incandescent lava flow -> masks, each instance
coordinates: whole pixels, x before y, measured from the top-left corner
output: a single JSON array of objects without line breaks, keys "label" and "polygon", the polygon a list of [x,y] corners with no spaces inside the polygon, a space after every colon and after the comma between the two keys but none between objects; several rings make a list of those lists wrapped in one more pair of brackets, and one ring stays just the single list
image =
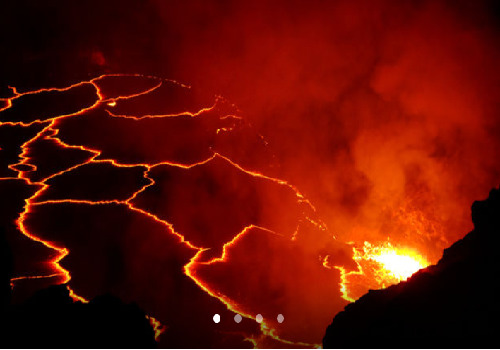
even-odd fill
[{"label": "incandescent lava flow", "polygon": [[[104,293],[111,293],[126,301],[135,301],[147,313],[161,347],[319,347],[325,328],[335,313],[370,289],[382,288],[400,281],[433,262],[416,242],[433,234],[429,219],[403,207],[396,213],[400,231],[415,232],[405,240],[366,241],[362,232],[353,233],[348,243],[336,238],[311,201],[292,183],[275,175],[277,162],[267,143],[241,115],[240,111],[221,97],[195,98],[190,87],[176,82],[149,76],[110,74],[61,88],[48,88],[23,92],[11,87],[11,96],[4,98],[0,114],[1,194],[2,208],[11,207],[1,216],[14,254],[15,270],[11,281],[14,299],[21,300],[34,291],[48,285],[67,283],[74,299],[84,301]],[[232,322],[235,312],[244,316],[241,323]],[[221,323],[211,322],[215,313],[221,314]],[[277,314],[285,314],[285,323],[276,321]],[[257,314],[263,315],[263,323],[254,322]]]},{"label": "incandescent lava flow", "polygon": [[[20,92],[13,88],[0,113],[2,163],[0,185],[3,201],[18,203],[16,209],[2,224],[10,223],[8,238],[14,252],[16,268],[12,282],[14,299],[21,300],[35,290],[53,284],[68,283],[72,296],[81,302],[107,291],[127,301],[135,301],[147,312],[161,346],[308,347],[317,345],[333,311],[341,309],[349,299],[349,275],[366,278],[372,284],[362,283],[360,288],[387,285],[416,271],[421,264],[398,276],[401,251],[387,245],[380,249],[365,242],[365,251],[357,250],[342,263],[334,261],[339,252],[349,252],[352,246],[337,241],[318,215],[314,206],[296,187],[284,180],[265,174],[274,161],[266,143],[239,114],[236,108],[219,96],[200,103],[192,98],[189,87],[172,81],[140,75],[105,75],[66,87]],[[211,321],[213,313],[221,314],[223,323],[215,325]],[[238,324],[230,321],[239,312],[245,320]],[[276,315],[286,314],[286,322],[277,323]],[[369,271],[364,268],[369,261],[379,263]],[[265,321],[259,325],[254,320],[259,312]],[[346,273],[349,263],[358,268]]]},{"label": "incandescent lava flow", "polygon": [[[311,203],[294,187],[283,180],[267,176],[257,171],[259,158],[239,159],[231,148],[238,137],[239,147],[265,147],[265,143],[237,113],[236,109],[218,96],[197,105],[190,95],[190,88],[172,81],[136,75],[106,75],[66,87],[20,92],[13,88],[0,113],[0,129],[7,137],[2,139],[2,200],[18,204],[15,212],[5,222],[11,222],[8,238],[14,252],[16,269],[12,281],[14,299],[20,300],[35,290],[51,284],[68,283],[73,297],[81,302],[108,291],[127,301],[136,301],[148,314],[160,342],[166,346],[244,346],[278,344],[309,346],[321,339],[321,329],[312,337],[304,332],[293,339],[280,338],[282,332],[270,320],[259,326],[252,320],[258,312],[273,320],[272,312],[282,310],[300,295],[287,294],[293,271],[281,275],[281,280],[272,285],[265,284],[264,279],[273,279],[273,272],[268,269],[281,253],[283,259],[292,252],[303,255],[299,265],[317,270],[307,293],[312,293],[320,278],[330,280],[324,292],[325,296],[338,292],[337,274],[323,268],[317,259],[311,259],[313,252],[298,251],[294,240],[300,240],[304,228],[326,233]],[[213,313],[220,313],[225,320],[232,318],[233,312],[240,312],[247,320],[239,324],[214,325],[211,321]],[[240,281],[221,276],[217,264],[229,265],[229,275],[237,270],[248,279]],[[263,283],[260,293],[254,295],[242,288],[245,282]],[[302,326],[291,318],[288,328],[294,332]],[[282,294],[276,303],[275,293]],[[325,312],[325,325],[330,316]]]}]

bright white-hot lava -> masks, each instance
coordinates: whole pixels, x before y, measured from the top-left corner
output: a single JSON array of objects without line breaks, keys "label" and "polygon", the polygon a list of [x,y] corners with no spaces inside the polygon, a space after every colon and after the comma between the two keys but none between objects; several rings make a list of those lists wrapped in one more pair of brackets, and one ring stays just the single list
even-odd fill
[{"label": "bright white-hot lava", "polygon": [[367,242],[365,242],[364,251],[365,255],[363,258],[378,262],[388,275],[392,276],[400,281],[406,280],[417,271],[429,265],[428,261],[413,250],[393,247],[390,243],[384,246],[374,247]]}]

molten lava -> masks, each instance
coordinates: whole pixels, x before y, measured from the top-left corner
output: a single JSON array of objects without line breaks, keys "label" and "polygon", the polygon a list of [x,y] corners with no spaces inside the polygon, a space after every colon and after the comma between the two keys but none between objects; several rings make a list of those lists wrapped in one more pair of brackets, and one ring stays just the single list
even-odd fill
[{"label": "molten lava", "polygon": [[[175,82],[147,76],[114,74],[101,76],[63,88],[47,88],[22,93],[15,89],[0,111],[0,132],[18,131],[9,142],[0,143],[0,152],[8,151],[0,184],[7,187],[25,186],[32,191],[13,191],[9,195],[25,203],[10,231],[18,263],[12,281],[14,295],[22,295],[51,284],[70,283],[70,296],[83,302],[102,293],[112,293],[125,300],[137,302],[146,312],[156,338],[166,346],[199,347],[209,340],[211,345],[238,347],[251,343],[257,347],[317,347],[333,314],[371,289],[379,289],[405,280],[418,270],[434,262],[435,256],[428,258],[426,248],[436,236],[443,246],[446,238],[437,219],[414,201],[402,197],[390,202],[384,209],[393,226],[390,231],[402,233],[389,241],[366,240],[362,228],[333,233],[311,200],[286,178],[277,175],[277,164],[266,141],[240,114],[239,110],[219,96],[201,101],[191,97],[189,87]],[[240,324],[228,322],[236,312],[244,318]],[[376,180],[387,186],[387,172],[381,172]],[[214,313],[222,315],[220,325],[211,321]],[[276,321],[277,314],[285,314],[285,323]],[[264,316],[261,325],[255,322],[257,313]],[[368,158],[363,166],[373,166]]]},{"label": "molten lava", "polygon": [[[309,200],[285,180],[262,174],[252,163],[249,169],[242,165],[249,160],[231,156],[231,132],[249,132],[241,117],[219,97],[207,102],[207,106],[193,103],[186,95],[187,86],[156,78],[133,75],[104,75],[66,88],[50,88],[22,93],[13,88],[13,97],[4,100],[6,107],[0,111],[0,128],[39,129],[20,144],[17,160],[6,164],[10,175],[0,179],[4,184],[15,179],[37,189],[25,199],[24,210],[16,217],[17,232],[36,244],[40,243],[53,253],[32,256],[36,271],[17,270],[11,281],[14,292],[24,289],[32,290],[55,283],[71,283],[70,294],[75,300],[84,301],[108,290],[126,300],[137,301],[151,316],[147,316],[158,340],[164,332],[188,327],[201,332],[220,332],[206,327],[211,312],[222,313],[221,308],[227,309],[226,317],[236,311],[251,321],[258,310],[254,302],[238,296],[226,296],[227,278],[220,280],[197,275],[196,269],[223,263],[233,264],[242,254],[230,257],[229,249],[241,245],[240,237],[255,236],[258,229],[277,238],[258,235],[263,240],[278,239],[276,248],[300,237],[302,224],[321,233],[327,230]],[[300,338],[285,340],[277,330],[280,325],[264,310],[260,311],[268,317],[260,326],[242,323],[239,328],[230,325],[225,331],[235,333],[231,341],[250,342],[258,345],[280,343],[296,346],[313,346]],[[71,101],[60,108],[51,100],[63,99],[68,93],[73,100],[82,86],[95,98]],[[149,135],[132,152],[127,138],[132,135]],[[135,285],[149,286],[159,278],[175,281],[171,283],[160,282],[156,289],[135,289]],[[201,314],[197,323],[188,317],[192,308]],[[339,288],[331,271],[324,271],[331,278],[331,288]],[[165,105],[165,93],[175,94],[170,105]],[[110,134],[122,136],[112,141],[102,136]],[[26,246],[15,247],[18,257]],[[305,337],[308,341],[320,338],[320,332],[314,337]],[[283,280],[281,289],[292,280]],[[260,134],[255,140],[265,144]],[[322,270],[322,265],[314,265],[315,270]],[[316,264],[314,259],[304,266]],[[238,210],[238,203],[247,203]],[[234,210],[231,218],[227,210]]]},{"label": "molten lava", "polygon": [[391,277],[397,280],[397,282],[406,280],[415,272],[429,265],[425,258],[424,258],[412,250],[408,249],[394,248],[389,242],[386,246],[378,247],[374,247],[366,241],[363,248],[364,254],[358,259],[364,259],[376,261],[381,265],[381,275],[385,272],[387,276],[386,281],[389,281]]}]

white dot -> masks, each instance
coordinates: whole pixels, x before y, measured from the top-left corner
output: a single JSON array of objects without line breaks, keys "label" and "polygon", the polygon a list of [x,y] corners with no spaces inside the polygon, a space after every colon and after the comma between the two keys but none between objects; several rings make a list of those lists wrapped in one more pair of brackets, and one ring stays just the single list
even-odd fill
[{"label": "white dot", "polygon": [[234,321],[237,323],[240,323],[242,320],[242,316],[240,314],[236,314],[234,317]]},{"label": "white dot", "polygon": [[219,314],[215,314],[213,317],[213,321],[216,323],[219,323],[220,321],[220,316]]},{"label": "white dot", "polygon": [[263,319],[263,316],[261,314],[257,314],[256,317],[256,322],[261,323],[262,323]]},{"label": "white dot", "polygon": [[282,323],[284,320],[284,316],[281,314],[280,313],[277,317],[277,321],[280,323]]}]

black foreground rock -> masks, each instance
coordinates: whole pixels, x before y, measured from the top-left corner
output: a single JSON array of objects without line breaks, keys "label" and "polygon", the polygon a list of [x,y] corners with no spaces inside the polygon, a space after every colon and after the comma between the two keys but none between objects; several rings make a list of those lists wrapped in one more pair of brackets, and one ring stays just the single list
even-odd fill
[{"label": "black foreground rock", "polygon": [[445,250],[442,258],[437,264],[421,270],[406,281],[383,290],[370,291],[354,303],[347,305],[345,310],[336,315],[326,332],[323,342],[324,348],[500,348],[500,342],[500,219],[500,190],[493,188],[487,200],[474,202],[472,206],[472,218],[474,225],[474,230]]},{"label": "black foreground rock", "polygon": [[145,313],[134,303],[126,304],[116,297],[109,295],[98,296],[88,303],[74,302],[70,296],[69,291],[65,285],[56,285],[39,291],[24,303],[15,305],[10,304],[10,281],[12,264],[10,250],[0,226],[0,256],[1,260],[0,269],[0,348],[156,348],[157,344],[154,337],[154,331],[146,317]]}]

